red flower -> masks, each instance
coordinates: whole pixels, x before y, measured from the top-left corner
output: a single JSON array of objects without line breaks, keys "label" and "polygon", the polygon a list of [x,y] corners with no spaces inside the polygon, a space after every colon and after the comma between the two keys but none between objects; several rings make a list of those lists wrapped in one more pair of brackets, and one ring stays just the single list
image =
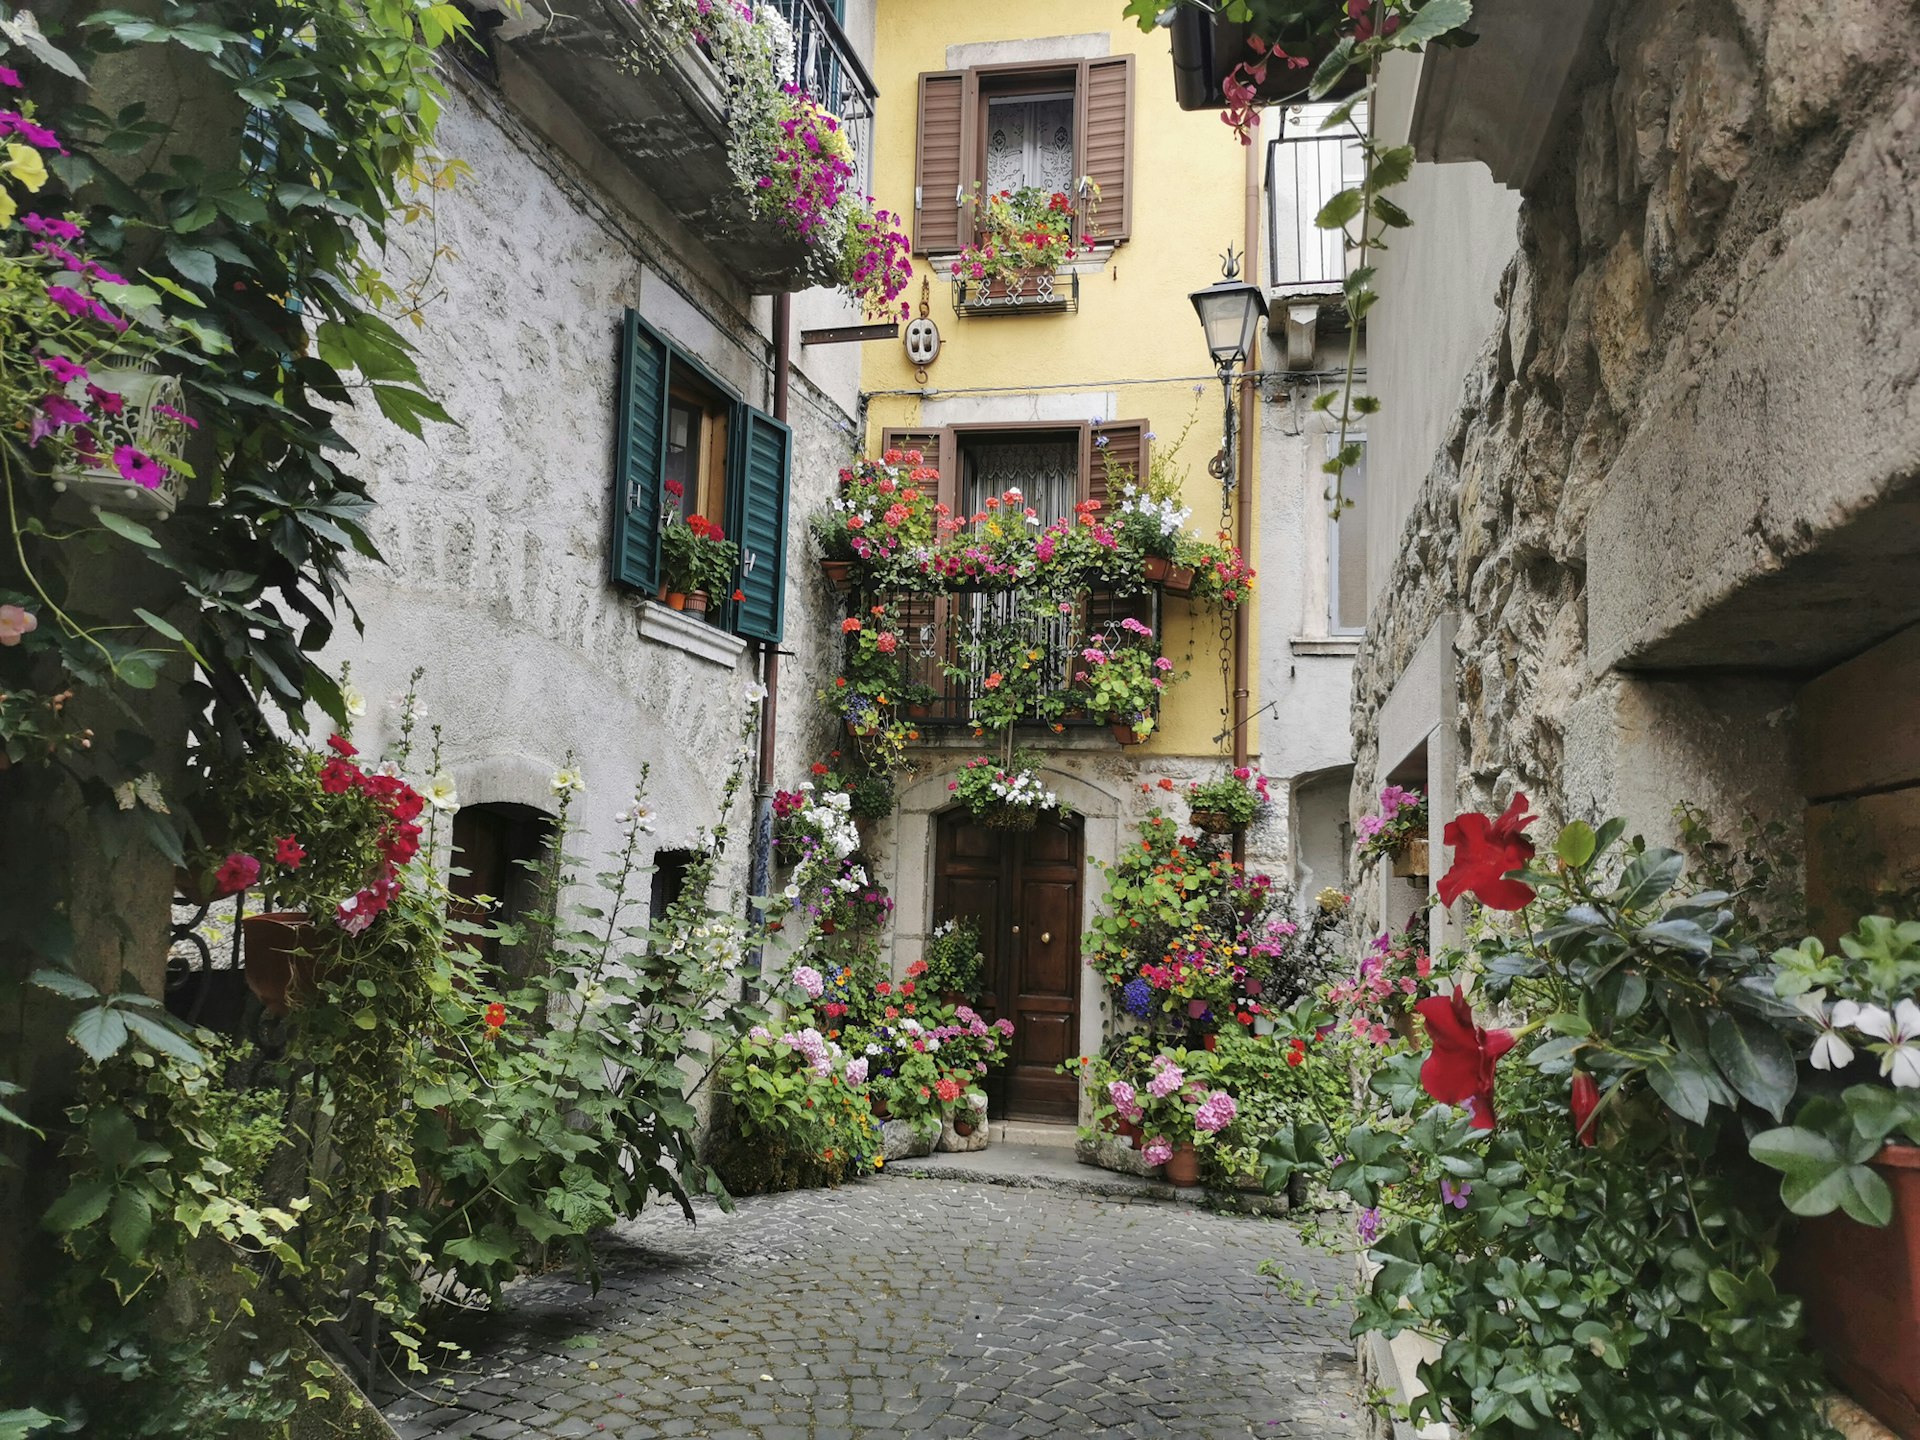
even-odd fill
[{"label": "red flower", "polygon": [[890,982],[882,981],[876,985],[876,993],[882,997],[891,996],[893,988]]},{"label": "red flower", "polygon": [[822,762],[814,762],[811,767],[811,773],[816,776],[822,776],[828,773],[830,767]]},{"label": "red flower", "polygon": [[393,796],[390,811],[396,820],[404,822],[414,820],[421,814],[424,807],[424,801],[420,794],[410,786],[402,784]]},{"label": "red flower", "polygon": [[330,758],[321,767],[319,779],[323,792],[329,794],[341,794],[353,789],[362,777],[359,769],[346,759]]},{"label": "red flower", "polygon": [[914,994],[916,986],[914,981],[908,980],[902,982],[899,987],[900,993],[906,996],[910,996]]},{"label": "red flower", "polygon": [[1464,813],[1446,825],[1442,839],[1455,850],[1454,864],[1437,887],[1442,903],[1450,905],[1463,893],[1471,890],[1488,908],[1516,912],[1534,899],[1535,891],[1520,881],[1502,878],[1510,871],[1521,868],[1535,855],[1535,844],[1522,833],[1535,817],[1527,813],[1530,803],[1524,793],[1516,792],[1507,810],[1495,820],[1479,813]]},{"label": "red flower", "polygon": [[917,977],[926,973],[929,968],[924,960],[916,960],[909,965],[906,972],[909,977]]},{"label": "red flower", "polygon": [[275,863],[283,868],[290,870],[297,870],[305,858],[306,853],[295,836],[289,835],[279,839],[276,844]]},{"label": "red flower", "polygon": [[338,734],[331,734],[327,742],[328,746],[338,754],[344,757],[352,757],[359,753],[356,747]]},{"label": "red flower", "polygon": [[1495,1127],[1493,1097],[1495,1064],[1516,1042],[1507,1030],[1488,1030],[1476,1025],[1467,996],[1456,987],[1448,998],[1432,997],[1419,1001],[1415,1007],[1425,1021],[1434,1048],[1419,1070],[1422,1086],[1433,1099],[1442,1103],[1468,1106],[1475,1129],[1490,1130]]},{"label": "red flower", "polygon": [[733,591],[732,598],[735,602],[744,602],[746,598],[742,589],[737,588]]},{"label": "red flower", "polygon": [[941,1101],[947,1103],[951,1103],[957,1099],[961,1093],[961,1086],[951,1078],[943,1078],[936,1083],[935,1091]]},{"label": "red flower", "polygon": [[1304,1062],[1306,1055],[1306,1045],[1304,1039],[1294,1038],[1286,1056],[1286,1063],[1291,1067],[1297,1067]]},{"label": "red flower", "polygon": [[228,855],[215,872],[214,881],[217,894],[222,897],[236,894],[248,888],[258,880],[261,868],[259,861],[250,855],[236,852]]},{"label": "red flower", "polygon": [[500,1002],[495,1002],[488,1005],[485,1011],[484,1018],[485,1026],[489,1033],[497,1031],[503,1027],[506,1021],[507,1013],[505,1005]]},{"label": "red flower", "polygon": [[1600,1101],[1599,1087],[1593,1076],[1581,1070],[1573,1075],[1571,1091],[1571,1108],[1576,1130],[1576,1137],[1584,1146],[1594,1146],[1597,1137],[1591,1121]]}]

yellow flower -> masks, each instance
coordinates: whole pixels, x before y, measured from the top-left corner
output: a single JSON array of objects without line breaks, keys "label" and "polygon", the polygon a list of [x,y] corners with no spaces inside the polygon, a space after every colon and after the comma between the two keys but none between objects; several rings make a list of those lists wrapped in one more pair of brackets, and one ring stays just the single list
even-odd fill
[{"label": "yellow flower", "polygon": [[8,158],[0,163],[0,171],[9,174],[31,192],[40,190],[49,177],[40,153],[31,146],[10,142],[7,147]]},{"label": "yellow flower", "polygon": [[16,205],[12,198],[4,189],[0,189],[0,229],[10,227],[16,212]]}]

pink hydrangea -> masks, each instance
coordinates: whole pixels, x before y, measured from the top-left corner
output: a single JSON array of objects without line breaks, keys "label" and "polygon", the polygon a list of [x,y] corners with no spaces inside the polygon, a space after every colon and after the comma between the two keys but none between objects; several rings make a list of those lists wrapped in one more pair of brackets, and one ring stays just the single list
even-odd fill
[{"label": "pink hydrangea", "polygon": [[1143,1118],[1143,1111],[1137,1100],[1136,1091],[1130,1083],[1122,1080],[1110,1081],[1108,1087],[1109,1096],[1123,1120],[1129,1123],[1137,1123]]},{"label": "pink hydrangea", "polygon": [[1172,1144],[1163,1136],[1155,1136],[1147,1140],[1142,1153],[1144,1161],[1151,1166],[1162,1166],[1171,1159],[1173,1152]]},{"label": "pink hydrangea", "polygon": [[858,1085],[865,1084],[868,1078],[869,1068],[869,1060],[863,1056],[850,1061],[846,1068],[846,1078],[850,1084]]},{"label": "pink hydrangea", "polygon": [[[1157,1099],[1163,1099],[1177,1091],[1185,1082],[1184,1072],[1179,1067],[1168,1060],[1148,1082],[1146,1088],[1149,1094]],[[1157,1059],[1164,1060],[1165,1056]]]},{"label": "pink hydrangea", "polygon": [[824,990],[824,981],[819,971],[809,966],[802,965],[796,968],[792,977],[795,984],[811,998],[819,998]]},{"label": "pink hydrangea", "polygon": [[1225,1091],[1213,1091],[1196,1111],[1194,1123],[1197,1129],[1208,1134],[1216,1133],[1232,1123],[1237,1113],[1237,1106],[1232,1097]]}]

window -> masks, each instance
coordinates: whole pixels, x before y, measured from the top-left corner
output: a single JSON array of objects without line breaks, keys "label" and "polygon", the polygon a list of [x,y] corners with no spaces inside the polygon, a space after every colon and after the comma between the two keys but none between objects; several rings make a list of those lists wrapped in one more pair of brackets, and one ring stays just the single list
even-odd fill
[{"label": "window", "polygon": [[969,197],[977,184],[992,191],[1027,185],[1068,192],[1081,175],[1091,177],[1102,189],[1096,224],[1100,239],[1118,244],[1130,238],[1132,209],[1131,152],[1134,59],[1128,56],[924,73],[920,79],[915,195],[914,242],[916,253],[952,253],[971,241],[973,220]]},{"label": "window", "polygon": [[[454,873],[449,878],[454,917],[474,923],[521,924],[538,918],[543,902],[538,874],[532,869],[545,855],[554,828],[550,817],[529,806],[491,803],[463,806],[454,816],[452,835]],[[517,977],[525,975],[532,944],[506,945],[498,936],[469,937],[485,962]],[[491,907],[478,903],[483,896],[495,902]]]},{"label": "window", "polygon": [[[1362,445],[1361,459],[1344,473],[1343,489],[1348,505],[1329,525],[1329,632],[1333,634],[1356,634],[1365,632],[1371,591],[1367,561],[1367,475],[1364,446],[1366,436],[1348,433],[1348,442]],[[1327,435],[1327,452],[1330,459],[1338,452],[1339,438],[1337,430]]]},{"label": "window", "polygon": [[664,917],[669,909],[684,893],[689,874],[699,855],[694,850],[662,850],[655,853],[650,888],[649,918],[656,923]]},{"label": "window", "polygon": [[737,635],[777,645],[783,634],[791,437],[787,425],[745,403],[684,351],[629,309],[622,327],[609,572],[614,582],[652,596],[660,582],[660,540],[663,527],[697,514],[717,523],[742,550],[735,583],[740,599],[726,598],[709,617]]}]

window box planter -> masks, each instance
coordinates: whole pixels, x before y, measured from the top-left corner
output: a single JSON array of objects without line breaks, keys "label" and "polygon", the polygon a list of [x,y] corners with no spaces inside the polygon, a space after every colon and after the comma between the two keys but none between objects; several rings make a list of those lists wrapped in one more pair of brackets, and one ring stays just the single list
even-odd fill
[{"label": "window box planter", "polygon": [[1920,1436],[1920,1146],[1890,1143],[1872,1163],[1894,1192],[1894,1217],[1884,1231],[1863,1226],[1840,1213],[1802,1220],[1786,1252],[1785,1278],[1806,1304],[1808,1336],[1841,1386],[1903,1438]]},{"label": "window box planter", "polygon": [[1005,314],[1068,313],[1077,311],[1079,303],[1079,278],[1077,273],[1030,270],[1012,278],[996,277],[982,281],[955,279],[953,302],[957,314],[974,316]]},{"label": "window box planter", "polygon": [[1427,878],[1430,874],[1430,841],[1425,838],[1408,839],[1393,855],[1393,873],[1397,878]]}]

